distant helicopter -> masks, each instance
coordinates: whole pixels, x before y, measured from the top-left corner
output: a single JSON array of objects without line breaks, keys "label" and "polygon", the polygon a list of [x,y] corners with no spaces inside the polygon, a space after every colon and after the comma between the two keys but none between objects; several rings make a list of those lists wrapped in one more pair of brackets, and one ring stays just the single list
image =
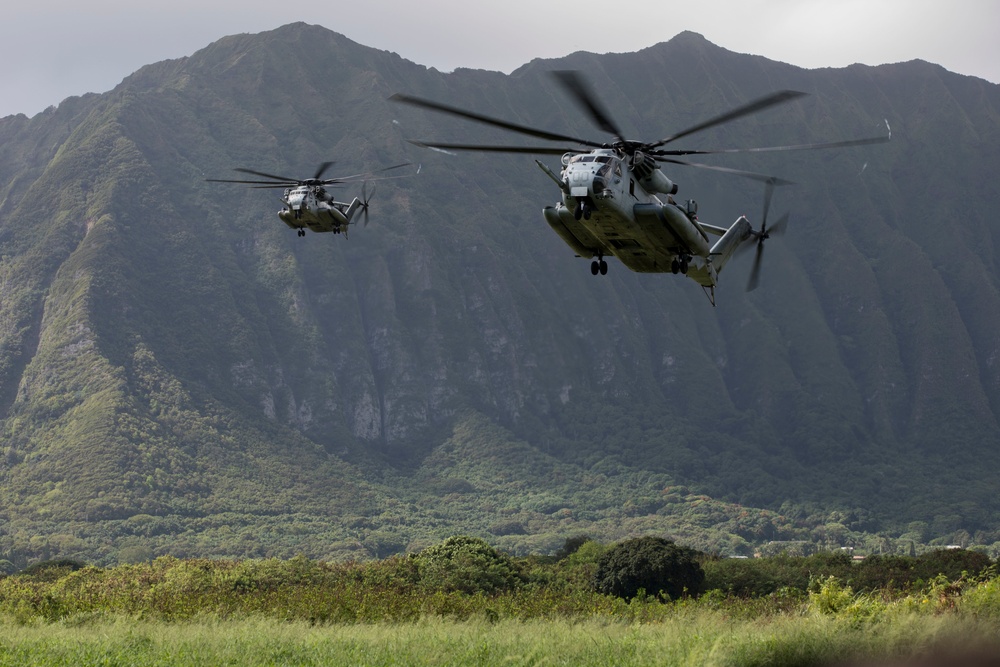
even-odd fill
[{"label": "distant helicopter", "polygon": [[[579,257],[592,258],[591,274],[607,274],[607,256],[614,256],[635,272],[668,272],[684,274],[702,286],[714,306],[718,273],[744,241],[756,239],[756,254],[747,289],[757,288],[764,241],[785,229],[787,214],[769,228],[767,218],[774,188],[792,182],[762,174],[679,160],[675,156],[703,154],[803,150],[864,145],[889,141],[885,136],[829,143],[718,150],[663,150],[661,146],[701,131],[797,98],[806,94],[787,90],[771,94],[652,143],[625,139],[623,134],[576,71],[554,71],[555,77],[601,129],[615,137],[610,143],[587,140],[516,124],[432,101],[397,93],[390,100],[469,119],[545,140],[574,142],[588,148],[529,146],[481,145],[411,141],[414,145],[441,150],[467,150],[537,154],[562,154],[562,169],[558,176],[538,159],[534,162],[553,180],[562,192],[562,201],[542,210],[547,223]],[[706,224],[697,217],[697,203],[692,199],[681,205],[673,200],[678,188],[661,170],[659,163],[669,163],[719,171],[762,181],[765,185],[763,213],[759,229],[754,229],[744,215],[728,228]],[[666,195],[666,202],[656,195]]]},{"label": "distant helicopter", "polygon": [[[317,232],[343,233],[347,237],[348,228],[358,210],[363,211],[365,222],[367,226],[370,197],[366,184],[370,180],[380,180],[393,177],[378,177],[377,174],[409,166],[408,162],[376,171],[335,178],[322,179],[323,175],[334,162],[323,162],[311,178],[301,180],[238,167],[234,171],[256,175],[270,180],[247,180],[205,179],[210,182],[247,184],[257,189],[272,189],[285,188],[281,200],[284,206],[277,216],[288,226],[297,230],[298,237],[305,236],[307,229]],[[362,179],[362,194],[360,198],[355,197],[351,203],[339,202],[326,190],[327,186],[355,183]]]}]

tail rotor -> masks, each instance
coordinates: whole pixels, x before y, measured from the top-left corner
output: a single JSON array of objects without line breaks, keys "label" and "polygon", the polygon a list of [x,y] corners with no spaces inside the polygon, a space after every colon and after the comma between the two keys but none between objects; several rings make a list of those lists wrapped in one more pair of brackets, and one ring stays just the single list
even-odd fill
[{"label": "tail rotor", "polygon": [[369,194],[367,190],[367,181],[365,181],[362,186],[361,207],[363,211],[363,223],[366,228],[369,222],[369,203],[374,194],[377,184],[373,186],[371,193]]},{"label": "tail rotor", "polygon": [[759,284],[764,242],[773,235],[777,236],[783,234],[787,226],[789,215],[785,214],[769,228],[767,224],[767,220],[774,189],[778,185],[789,184],[777,179],[769,179],[766,183],[761,225],[759,230],[751,229],[750,233],[756,240],[756,250],[753,264],[746,288],[747,292],[755,290]]}]

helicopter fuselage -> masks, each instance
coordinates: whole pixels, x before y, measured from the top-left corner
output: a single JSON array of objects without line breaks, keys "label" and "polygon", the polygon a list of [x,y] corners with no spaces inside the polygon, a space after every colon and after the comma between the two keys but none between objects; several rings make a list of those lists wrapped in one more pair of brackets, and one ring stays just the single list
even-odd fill
[{"label": "helicopter fuselage", "polygon": [[338,202],[320,186],[301,185],[297,187],[286,189],[282,201],[286,206],[278,212],[279,218],[289,227],[300,230],[301,235],[306,228],[316,232],[329,232],[338,233],[346,231],[355,213],[363,204],[357,197],[350,203]]},{"label": "helicopter fuselage", "polygon": [[728,229],[702,223],[697,216],[697,205],[693,200],[679,206],[671,197],[678,189],[655,164],[640,153],[627,156],[613,149],[598,149],[584,154],[567,153],[562,157],[563,169],[558,177],[540,162],[538,163],[560,187],[563,193],[562,202],[542,209],[545,219],[557,234],[581,257],[596,258],[592,265],[592,273],[607,273],[604,257],[615,256],[632,271],[683,273],[705,287],[714,287],[720,269],[737,245],[751,236],[749,223],[742,217]]}]

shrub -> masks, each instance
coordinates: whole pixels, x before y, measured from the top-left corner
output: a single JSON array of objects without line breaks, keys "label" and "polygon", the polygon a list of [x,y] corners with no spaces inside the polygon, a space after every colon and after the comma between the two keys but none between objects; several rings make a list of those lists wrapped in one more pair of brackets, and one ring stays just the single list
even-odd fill
[{"label": "shrub", "polygon": [[973,576],[978,575],[991,565],[992,561],[987,555],[974,551],[963,549],[944,549],[927,552],[917,557],[914,567],[914,573],[917,578],[928,581],[939,575],[943,575],[951,581],[957,580],[965,573]]},{"label": "shrub", "polygon": [[447,592],[456,591],[472,594],[479,593],[490,593],[513,589],[522,581],[518,567],[509,556],[498,551],[482,539],[465,536],[453,536],[436,545],[424,549],[416,556],[421,584],[427,587]]},{"label": "shrub", "polygon": [[704,584],[706,589],[717,589],[733,595],[745,597],[761,597],[775,592],[790,580],[781,578],[779,568],[775,566],[775,558],[766,559],[719,559],[707,560],[703,565],[706,575]]},{"label": "shrub", "polygon": [[917,561],[912,556],[891,555],[875,555],[867,556],[863,561],[856,565],[851,577],[851,582],[854,588],[861,590],[872,591],[892,587],[902,590],[908,589],[915,579],[914,568]]},{"label": "shrub", "polygon": [[813,588],[809,593],[809,607],[820,614],[834,615],[847,609],[854,602],[854,595],[851,588],[843,585],[835,576],[829,576],[824,580],[815,582]]},{"label": "shrub", "polygon": [[70,573],[81,569],[87,566],[86,563],[72,559],[58,559],[38,562],[28,566],[22,570],[17,574],[33,577],[42,581],[55,581]]},{"label": "shrub", "polygon": [[599,559],[597,571],[594,578],[594,587],[598,592],[632,600],[642,589],[648,594],[675,599],[687,594],[694,595],[700,593],[705,574],[697,560],[699,553],[687,547],[678,546],[673,542],[659,537],[644,537],[624,541],[611,548]]}]

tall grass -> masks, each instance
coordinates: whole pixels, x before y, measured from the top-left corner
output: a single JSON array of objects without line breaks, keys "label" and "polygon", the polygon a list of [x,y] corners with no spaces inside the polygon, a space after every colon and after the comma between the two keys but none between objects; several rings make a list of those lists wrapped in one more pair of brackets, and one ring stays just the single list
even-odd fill
[{"label": "tall grass", "polygon": [[865,628],[832,616],[781,617],[758,621],[734,621],[720,612],[700,610],[653,623],[632,623],[608,620],[456,621],[429,617],[412,623],[340,624],[321,626],[300,622],[277,623],[270,619],[223,620],[208,618],[175,623],[119,618],[26,625],[0,624],[0,665],[479,665],[483,666],[538,665],[696,666],[819,665],[856,658],[885,659],[915,655],[921,648],[962,631],[955,617],[913,615]]}]

